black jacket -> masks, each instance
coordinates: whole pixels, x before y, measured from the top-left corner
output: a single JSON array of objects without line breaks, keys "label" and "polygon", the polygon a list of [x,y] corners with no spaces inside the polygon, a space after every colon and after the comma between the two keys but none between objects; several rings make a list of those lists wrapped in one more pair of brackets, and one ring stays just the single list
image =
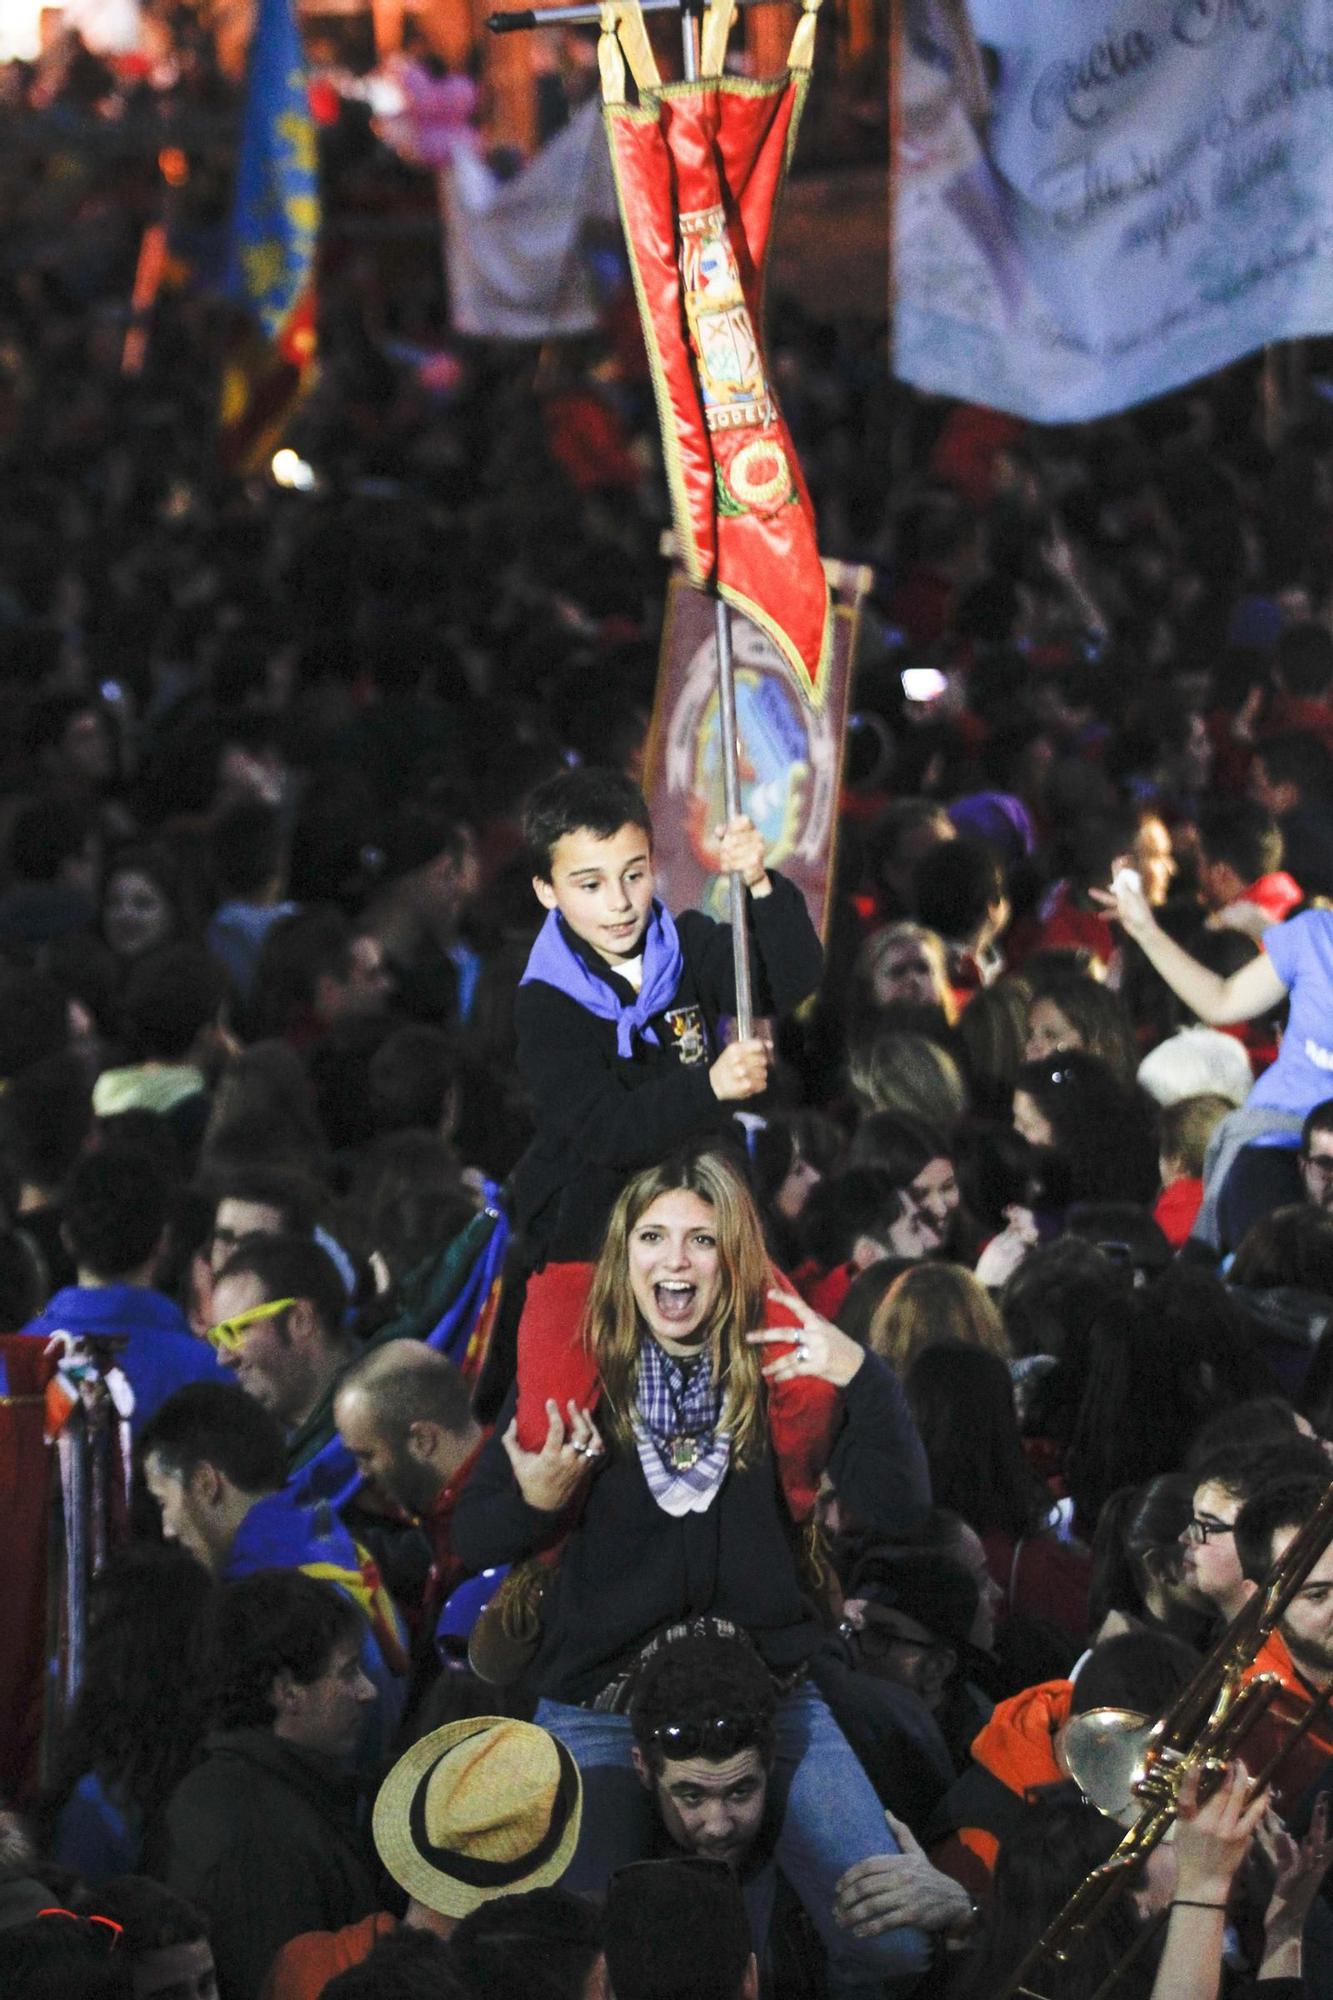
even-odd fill
[{"label": "black jacket", "polygon": [[256,2000],[272,1957],[292,1938],[307,1931],[339,1929],[378,1909],[371,1850],[357,1829],[357,1784],[330,1760],[282,1742],[268,1729],[255,1727],[215,1733],[206,1740],[204,1761],[184,1778],[166,1810],[166,1883],[208,1916],[222,2000]]},{"label": "black jacket", "polygon": [[[616,1027],[543,980],[520,986],[515,1009],[519,1069],[535,1104],[537,1134],[514,1173],[512,1185],[517,1220],[526,1233],[534,1259],[587,1260],[597,1256],[609,1211],[629,1174],[659,1162],[676,1144],[724,1127],[734,1107],[717,1101],[708,1071],[719,1053],[716,1020],[736,1007],[731,928],[691,910],[676,920],[684,966],[669,1008],[652,1018],[658,1045],[639,1040],[632,1059],[618,1057]],[[760,1015],[788,1013],[814,990],[822,972],[822,950],[799,890],[775,873],[771,896],[749,900],[755,1010]],[[634,992],[594,951],[565,928],[566,941],[624,1002],[633,1003]]]},{"label": "black jacket", "polygon": [[[748,1632],[771,1669],[782,1674],[809,1661],[822,1637],[819,1621],[802,1592],[793,1545],[793,1529],[769,1449],[742,1472],[732,1467],[706,1511],[673,1518],[655,1503],[635,1449],[610,1444],[588,1490],[581,1516],[552,1574],[543,1607],[543,1642],[529,1675],[529,1690],[565,1703],[586,1704],[665,1626],[706,1612],[729,1619]],[[833,1484],[860,1521],[881,1532],[895,1533],[911,1525],[930,1504],[924,1453],[896,1379],[879,1359],[869,1353],[845,1393],[846,1415],[828,1464]],[[553,1541],[568,1525],[567,1518],[533,1510],[521,1497],[501,1441],[515,1406],[512,1393],[458,1503],[453,1525],[453,1549],[471,1570],[521,1559]]]}]

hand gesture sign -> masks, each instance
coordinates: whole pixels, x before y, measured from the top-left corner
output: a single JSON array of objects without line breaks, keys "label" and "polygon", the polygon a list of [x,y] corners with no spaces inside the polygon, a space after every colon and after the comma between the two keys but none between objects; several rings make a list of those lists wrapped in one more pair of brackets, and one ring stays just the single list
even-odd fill
[{"label": "hand gesture sign", "polygon": [[764,1329],[746,1334],[749,1345],[787,1345],[791,1351],[763,1365],[761,1373],[775,1384],[802,1376],[825,1380],[842,1389],[852,1380],[865,1359],[865,1350],[830,1322],[819,1315],[798,1296],[776,1288],[769,1291],[768,1298],[787,1307],[799,1321],[795,1329]]},{"label": "hand gesture sign", "polygon": [[518,1442],[516,1416],[500,1440],[513,1468],[521,1494],[528,1505],[542,1512],[558,1513],[567,1506],[605,1449],[588,1410],[578,1408],[572,1400],[567,1404],[568,1424],[563,1420],[555,1400],[547,1402],[548,1433],[539,1451],[526,1451]]}]

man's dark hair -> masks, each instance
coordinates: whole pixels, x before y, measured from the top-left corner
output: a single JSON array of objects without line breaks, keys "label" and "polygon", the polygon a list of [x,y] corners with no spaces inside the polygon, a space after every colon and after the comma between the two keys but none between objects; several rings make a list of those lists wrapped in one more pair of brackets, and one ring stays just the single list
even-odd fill
[{"label": "man's dark hair", "polygon": [[1313,622],[1305,622],[1290,627],[1280,635],[1274,654],[1273,663],[1276,675],[1286,692],[1298,698],[1317,699],[1326,696],[1333,681],[1333,638],[1325,628]]},{"label": "man's dark hair", "polygon": [[218,1596],[210,1653],[213,1666],[211,1713],[217,1728],[270,1727],[274,1720],[272,1689],[275,1678],[285,1670],[301,1685],[310,1685],[328,1670],[335,1647],[361,1635],[361,1614],[334,1586],[314,1580],[297,1571],[267,1570],[225,1586]]},{"label": "man's dark hair", "polygon": [[51,977],[30,969],[4,965],[0,967],[0,1079],[12,1079],[34,1063],[67,1049],[69,1038],[67,996]]},{"label": "man's dark hair", "polygon": [[[1203,1455],[1190,1451],[1184,1464],[1196,1488],[1209,1483],[1217,1484],[1243,1504],[1258,1491],[1280,1477],[1291,1464],[1293,1454],[1303,1458],[1307,1444],[1313,1453],[1320,1454],[1321,1448],[1312,1440],[1298,1438],[1284,1441],[1279,1449],[1267,1441],[1244,1441],[1225,1444]],[[1311,1470],[1309,1462],[1295,1466],[1302,1475]]]},{"label": "man's dark hair", "polygon": [[916,868],[913,880],[913,906],[918,921],[947,940],[957,941],[971,938],[985,922],[990,907],[1005,893],[1003,870],[994,849],[984,841],[961,836],[939,844],[926,854]]},{"label": "man's dark hair", "polygon": [[92,814],[72,799],[46,797],[35,800],[15,816],[10,836],[10,861],[15,876],[27,883],[54,883],[65,863],[83,855],[93,826]]},{"label": "man's dark hair", "polygon": [[337,1267],[324,1249],[312,1239],[290,1235],[252,1235],[242,1241],[215,1277],[215,1287],[229,1278],[249,1273],[257,1279],[267,1300],[287,1297],[308,1300],[328,1340],[334,1344],[342,1339],[349,1297]]},{"label": "man's dark hair", "polygon": [[364,1961],[339,1973],[321,1989],[321,2000],[476,2000],[477,1991],[459,1978],[451,1945],[429,1930],[402,1925],[380,1939]]},{"label": "man's dark hair", "polygon": [[1128,1632],[1101,1642],[1093,1648],[1074,1682],[1070,1708],[1071,1715],[1106,1707],[1131,1710],[1155,1718],[1163,1713],[1198,1668],[1198,1655],[1180,1640],[1162,1632]]},{"label": "man's dark hair", "polygon": [[421,1128],[437,1131],[460,1074],[459,1052],[454,1037],[441,1028],[425,1023],[412,1023],[393,1031],[371,1057],[368,1075],[370,1103],[377,1128],[384,1133]]},{"label": "man's dark hair", "polygon": [[247,900],[265,892],[273,881],[281,876],[285,860],[285,833],[281,814],[275,809],[257,802],[238,803],[221,818],[213,837],[213,855],[219,888],[224,899]]},{"label": "man's dark hair", "polygon": [[723,1865],[700,1866],[696,1861],[666,1860],[642,1863],[611,1876],[603,1914],[607,1971],[616,2000],[737,2000],[753,1945],[743,1899],[735,1876]]},{"label": "man's dark hair", "polygon": [[155,1456],[175,1476],[187,1481],[199,1464],[210,1464],[244,1495],[278,1492],[287,1476],[287,1451],[283,1430],[274,1417],[244,1390],[231,1383],[200,1381],[173,1391],[144,1426],[137,1444],[142,1463]]},{"label": "man's dark hair", "polygon": [[1283,838],[1277,823],[1263,807],[1245,798],[1205,802],[1197,815],[1204,862],[1230,866],[1247,885],[1281,868],[1283,855]]},{"label": "man's dark hair", "polygon": [[87,1141],[93,1122],[91,1092],[86,1065],[70,1052],[62,1052],[35,1063],[13,1078],[0,1100],[0,1125],[5,1145],[23,1179],[40,1189],[58,1189],[63,1185]]},{"label": "man's dark hair", "polygon": [[122,1024],[129,1053],[139,1061],[180,1062],[189,1054],[201,1032],[215,1021],[227,993],[227,978],[218,963],[202,945],[168,944],[135,960],[127,979],[122,1004]]},{"label": "man's dark hair", "polygon": [[846,1261],[862,1234],[880,1238],[901,1213],[901,1191],[890,1172],[878,1166],[856,1166],[820,1182],[813,1188],[800,1218],[799,1233],[805,1252],[827,1271]]},{"label": "man's dark hair", "polygon": [[1333,784],[1333,759],[1320,739],[1312,735],[1292,732],[1263,739],[1255,747],[1255,757],[1262,765],[1270,784],[1276,786],[1294,785],[1300,794],[1302,803],[1328,796]]},{"label": "man's dark hair", "polygon": [[1273,1539],[1279,1532],[1303,1527],[1324,1497],[1330,1479],[1304,1474],[1297,1476],[1283,1476],[1260,1488],[1247,1499],[1236,1522],[1234,1533],[1236,1554],[1245,1578],[1261,1584],[1273,1567]]},{"label": "man's dark hair", "polygon": [[123,1926],[119,1947],[132,1959],[209,1939],[208,1921],[193,1904],[162,1884],[143,1875],[124,1875],[102,1884],[95,1892],[97,1911]]},{"label": "man's dark hair", "polygon": [[523,824],[532,869],[542,880],[550,880],[555,845],[561,838],[583,829],[600,839],[610,839],[626,824],[643,828],[652,840],[652,821],[646,801],[639,787],[621,772],[595,767],[585,767],[557,774],[532,790],[526,805]]},{"label": "man's dark hair", "polygon": [[288,1034],[302,1012],[312,1007],[319,978],[327,975],[342,983],[350,976],[354,930],[348,918],[334,906],[317,906],[278,920],[269,928],[257,962],[251,1024],[256,1036]]},{"label": "man's dark hair", "polygon": [[470,1993],[492,2000],[583,2000],[590,1972],[602,1948],[602,1926],[599,1911],[582,1897],[557,1886],[489,1899],[461,1920],[451,1934],[450,1945],[456,1966]]},{"label": "man's dark hair", "polygon": [[145,1151],[118,1144],[103,1146],[81,1158],[70,1175],[63,1201],[64,1227],[76,1263],[100,1280],[115,1280],[139,1269],[149,1260],[167,1228],[172,1202],[172,1184],[160,1164]]},{"label": "man's dark hair", "polygon": [[1333,1096],[1320,1102],[1307,1114],[1302,1127],[1300,1142],[1300,1154],[1308,1159],[1312,1140],[1316,1134],[1333,1133]]},{"label": "man's dark hair", "polygon": [[[866,861],[873,880],[878,880],[882,869],[896,862],[900,846],[908,834],[924,826],[938,823],[947,819],[944,807],[936,800],[915,797],[906,797],[891,802],[876,818],[866,838]],[[947,842],[953,835],[945,835]]]},{"label": "man's dark hair", "polygon": [[466,1431],[472,1420],[471,1389],[462,1374],[447,1358],[421,1341],[411,1343],[414,1351],[385,1358],[373,1349],[357,1358],[340,1378],[339,1391],[357,1388],[368,1398],[382,1427],[394,1439],[403,1441],[412,1422],[421,1418],[439,1425],[447,1433],[456,1437]]},{"label": "man's dark hair", "polygon": [[772,1764],[776,1741],[776,1701],[772,1678],[750,1641],[743,1635],[700,1634],[662,1643],[637,1672],[629,1704],[629,1715],[636,1743],[653,1772],[660,1775],[669,1750],[659,1733],[669,1727],[706,1729],[711,1725],[725,1721],[726,1757],[748,1748],[757,1749],[766,1768]]},{"label": "man's dark hair", "polygon": [[316,1187],[292,1173],[260,1164],[239,1166],[230,1172],[208,1177],[207,1193],[212,1202],[214,1220],[222,1202],[228,1200],[271,1208],[279,1215],[282,1234],[304,1238],[311,1235],[315,1226],[320,1198]]}]

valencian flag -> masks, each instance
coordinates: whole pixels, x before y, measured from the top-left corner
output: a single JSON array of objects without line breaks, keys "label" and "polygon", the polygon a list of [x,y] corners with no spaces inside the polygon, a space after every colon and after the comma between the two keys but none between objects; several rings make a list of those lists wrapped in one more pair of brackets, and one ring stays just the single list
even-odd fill
[{"label": "valencian flag", "polygon": [[[809,81],[818,0],[806,0],[785,75],[765,81],[721,75],[735,0],[709,0],[702,31],[700,77],[694,82],[662,85],[637,0],[608,0],[602,9],[600,55],[606,124],[633,276],[653,377],[678,546],[689,581],[714,590],[769,634],[812,703],[821,704],[834,624],[810,501],[790,435],[773,396],[760,339],[765,254]],[[637,88],[637,104],[626,102],[626,62]]]},{"label": "valencian flag", "polygon": [[320,215],[315,128],[309,104],[303,53],[292,0],[259,0],[248,65],[247,94],[237,168],[227,289],[243,321],[224,364],[218,444],[224,464],[234,471],[253,470],[275,443],[309,379],[315,357],[315,258]]}]

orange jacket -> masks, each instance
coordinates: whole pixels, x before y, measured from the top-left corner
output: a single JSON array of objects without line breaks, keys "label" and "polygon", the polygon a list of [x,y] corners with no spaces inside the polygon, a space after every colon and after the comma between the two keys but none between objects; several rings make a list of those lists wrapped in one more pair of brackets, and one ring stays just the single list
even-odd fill
[{"label": "orange jacket", "polygon": [[953,1785],[933,1817],[926,1836],[932,1862],[963,1884],[975,1897],[987,1898],[1000,1845],[1034,1789],[1059,1783],[1066,1777],[1056,1755],[1055,1738],[1070,1716],[1073,1682],[1062,1679],[1040,1683],[999,1704],[972,1743],[972,1765]]},{"label": "orange jacket", "polygon": [[380,1939],[398,1928],[398,1919],[378,1911],[353,1924],[335,1931],[302,1933],[289,1941],[276,1955],[265,1978],[260,2000],[318,2000],[325,1987],[337,1974],[364,1962]]},{"label": "orange jacket", "polygon": [[[1279,1630],[1271,1633],[1242,1677],[1248,1683],[1263,1673],[1275,1674],[1284,1690],[1264,1716],[1250,1728],[1238,1750],[1252,1776],[1264,1770],[1288,1740],[1315,1698],[1315,1693],[1300,1676]],[[1278,1806],[1290,1809],[1327,1771],[1328,1760],[1333,1759],[1333,1714],[1327,1714],[1306,1735],[1276,1769],[1272,1782]]]}]

